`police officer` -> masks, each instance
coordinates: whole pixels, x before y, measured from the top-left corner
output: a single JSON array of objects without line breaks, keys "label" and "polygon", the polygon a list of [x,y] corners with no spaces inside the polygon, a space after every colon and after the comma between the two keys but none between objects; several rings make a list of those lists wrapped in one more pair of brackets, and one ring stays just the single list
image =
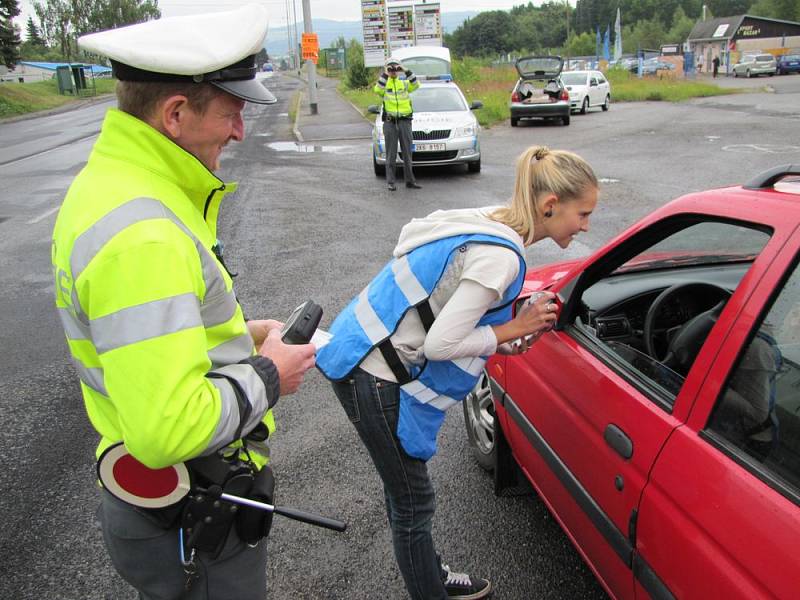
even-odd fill
[{"label": "police officer", "polygon": [[[264,469],[269,455],[263,435],[275,429],[271,409],[281,395],[293,394],[315,359],[312,345],[283,345],[277,320],[246,321],[216,245],[217,217],[223,197],[237,188],[215,176],[223,146],[244,139],[242,111],[246,102],[269,104],[276,100],[255,78],[257,56],[267,31],[267,11],[255,4],[229,12],[167,18],[84,36],[78,42],[84,51],[109,57],[117,80],[118,109],[109,109],[87,164],[70,186],[54,227],[52,254],[57,304],[89,417],[101,437],[97,454],[122,441],[132,456],[153,470],[204,456],[245,457],[255,473]],[[216,557],[199,552],[193,560],[186,547],[185,570],[179,561],[181,544],[189,541],[179,533],[180,523],[164,513],[135,508],[102,491],[100,513],[106,546],[115,569],[146,599],[264,599],[266,586],[266,544],[245,545],[234,528],[228,530]],[[247,443],[259,431],[259,443]]]},{"label": "police officer", "polygon": [[[404,174],[406,188],[420,189],[422,187],[416,183],[412,167],[412,148],[413,144],[412,129],[413,110],[410,94],[420,87],[415,75],[409,70],[404,69],[397,59],[389,59],[386,63],[386,70],[381,75],[373,90],[383,99],[383,129],[386,146],[387,159],[386,168],[386,180],[390,191],[396,190],[395,179],[395,171],[398,140],[403,154]],[[405,74],[405,79],[398,78],[401,72]]]}]

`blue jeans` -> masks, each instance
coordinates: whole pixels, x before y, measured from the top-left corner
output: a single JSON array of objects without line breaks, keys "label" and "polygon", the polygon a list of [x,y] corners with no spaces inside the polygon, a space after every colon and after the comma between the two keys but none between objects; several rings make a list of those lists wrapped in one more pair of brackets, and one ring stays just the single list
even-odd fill
[{"label": "blue jeans", "polygon": [[440,564],[431,535],[432,521],[435,510],[435,494],[425,461],[408,456],[402,448],[396,434],[398,420],[400,391],[397,384],[376,378],[360,369],[356,369],[349,380],[333,383],[334,391],[368,451],[383,482],[387,513],[392,535],[395,556],[410,596],[415,600],[442,600],[447,598]]}]

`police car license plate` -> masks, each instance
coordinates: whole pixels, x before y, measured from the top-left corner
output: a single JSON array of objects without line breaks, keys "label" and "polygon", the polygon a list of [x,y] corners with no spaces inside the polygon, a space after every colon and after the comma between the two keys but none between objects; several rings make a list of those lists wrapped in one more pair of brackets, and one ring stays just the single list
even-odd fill
[{"label": "police car license plate", "polygon": [[445,151],[446,145],[442,143],[415,143],[414,147],[414,151],[419,152]]}]

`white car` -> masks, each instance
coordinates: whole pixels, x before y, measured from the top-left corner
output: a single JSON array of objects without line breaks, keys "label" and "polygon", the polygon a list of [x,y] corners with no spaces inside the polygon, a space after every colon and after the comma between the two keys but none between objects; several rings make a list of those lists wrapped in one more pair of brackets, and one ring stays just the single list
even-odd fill
[{"label": "white car", "polygon": [[[412,156],[412,166],[436,166],[456,164],[466,164],[470,173],[482,170],[479,138],[480,126],[472,111],[482,107],[482,103],[477,101],[469,105],[461,89],[451,80],[425,80],[420,82],[420,88],[410,94],[414,111],[412,125],[414,145]],[[382,106],[373,105],[367,110],[377,115],[373,129],[372,157],[375,174],[381,176],[385,174],[386,162],[386,147],[383,131]],[[402,166],[402,154],[398,148],[397,166]]]},{"label": "white car", "polygon": [[610,105],[611,93],[610,84],[601,71],[587,70],[589,71],[574,71],[562,72],[560,78],[569,93],[571,110],[579,110],[581,114],[585,114],[589,108],[600,106],[603,111],[607,111]]}]

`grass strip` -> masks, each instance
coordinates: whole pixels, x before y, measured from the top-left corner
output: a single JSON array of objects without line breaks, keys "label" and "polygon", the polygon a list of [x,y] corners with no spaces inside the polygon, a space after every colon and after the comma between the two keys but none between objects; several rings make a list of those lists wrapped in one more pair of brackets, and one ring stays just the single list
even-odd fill
[{"label": "grass strip", "polygon": [[[71,95],[62,95],[58,93],[57,83],[55,79],[29,83],[3,82],[0,86],[0,118],[20,115],[54,108],[85,99],[87,96],[76,97]],[[95,80],[97,95],[113,93],[116,83],[114,79],[99,78]]]}]

